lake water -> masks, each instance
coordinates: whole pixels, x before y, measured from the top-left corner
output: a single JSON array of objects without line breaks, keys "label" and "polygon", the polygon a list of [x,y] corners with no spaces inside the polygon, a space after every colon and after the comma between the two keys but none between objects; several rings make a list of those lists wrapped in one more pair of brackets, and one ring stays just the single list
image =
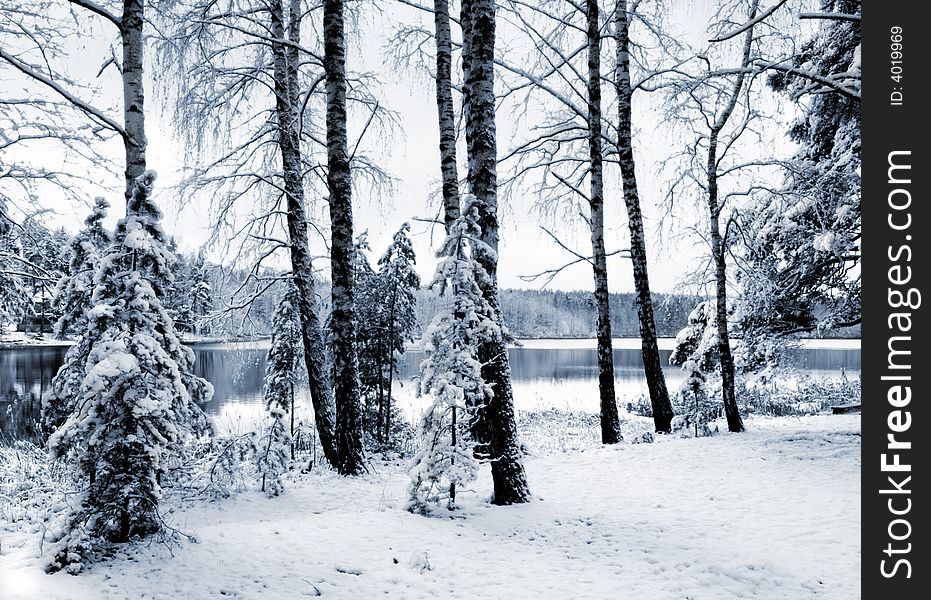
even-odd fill
[{"label": "lake water", "polygon": [[[516,410],[529,410],[550,408],[598,412],[597,363],[594,340],[526,340],[522,347],[509,349]],[[214,399],[203,407],[221,430],[247,431],[263,414],[262,391],[267,343],[201,345],[195,346],[197,374],[211,381],[215,387]],[[66,347],[0,348],[0,440],[35,437],[41,395],[45,393],[63,359]],[[861,365],[859,340],[817,340],[806,342],[796,353],[797,367],[814,378],[829,379],[859,375]],[[617,396],[622,407],[646,392],[638,339],[617,339],[614,346]],[[412,421],[425,401],[416,397],[418,367],[426,354],[413,350],[403,356],[394,392],[399,406]],[[679,368],[667,366],[665,372],[670,392],[676,391],[684,376]],[[308,394],[303,390],[298,397],[298,417],[310,418]],[[667,363],[673,340],[660,340],[662,360]]]}]

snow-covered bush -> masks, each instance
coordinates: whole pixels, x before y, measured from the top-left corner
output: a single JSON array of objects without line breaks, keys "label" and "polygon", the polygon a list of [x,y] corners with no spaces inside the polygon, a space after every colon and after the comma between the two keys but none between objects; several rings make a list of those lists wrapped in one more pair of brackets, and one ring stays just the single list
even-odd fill
[{"label": "snow-covered bush", "polygon": [[180,450],[193,435],[207,432],[209,425],[197,403],[211,399],[213,386],[192,374],[194,354],[180,342],[158,295],[171,278],[170,268],[174,257],[166,245],[166,237],[160,225],[161,213],[150,197],[156,173],[149,171],[137,179],[127,206],[127,216],[118,222],[112,245],[99,264],[94,278],[93,307],[86,312],[87,323],[81,344],[86,344],[87,356],[73,413],[48,441],[52,456],[72,455],[76,460],[81,478],[87,487],[77,499],[77,505],[50,568],[76,572],[110,543],[120,543],[166,530],[158,509],[166,461]]},{"label": "snow-covered bush", "polygon": [[420,426],[421,446],[414,459],[408,507],[413,512],[429,514],[444,501],[448,509],[456,508],[456,489],[475,479],[478,463],[474,456],[475,443],[469,432],[469,425],[476,412],[492,398],[492,391],[481,376],[481,364],[477,358],[479,344],[500,338],[502,333],[495,321],[494,310],[485,299],[479,286],[489,276],[474,258],[474,250],[481,245],[478,212],[473,195],[464,198],[460,217],[455,222],[437,254],[440,259],[432,286],[452,296],[449,305],[438,313],[425,334],[428,355],[421,365],[421,394],[431,396],[433,400],[424,413]]},{"label": "snow-covered bush", "polygon": [[743,409],[750,414],[773,416],[800,416],[827,413],[833,406],[846,404],[859,403],[861,399],[861,383],[859,377],[849,378],[845,376],[838,380],[826,380],[802,374],[792,369],[782,369],[771,377],[764,380],[744,381],[739,392]]}]

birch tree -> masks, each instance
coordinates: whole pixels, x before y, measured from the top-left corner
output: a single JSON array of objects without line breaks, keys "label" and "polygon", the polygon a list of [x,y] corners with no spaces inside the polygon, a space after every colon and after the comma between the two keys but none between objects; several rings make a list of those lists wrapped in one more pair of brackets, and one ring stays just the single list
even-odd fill
[{"label": "birch tree", "polygon": [[[106,5],[86,0],[69,0],[69,4],[84,14],[103,21],[116,28],[119,35],[121,54],[118,60],[115,54],[102,66],[101,71],[112,64],[119,70],[122,86],[122,124],[88,100],[80,96],[80,91],[72,91],[68,74],[51,69],[45,60],[30,60],[29,56],[21,57],[0,47],[0,58],[7,66],[27,77],[34,84],[48,90],[57,96],[56,101],[41,107],[46,110],[54,110],[57,104],[64,102],[81,112],[98,129],[114,132],[122,139],[125,158],[125,193],[128,201],[135,180],[146,171],[146,146],[143,79],[144,71],[144,31],[146,3],[142,0],[123,0],[115,10]],[[60,7],[44,2],[36,2],[33,10],[48,22],[56,22]],[[39,31],[47,31],[45,26]]]},{"label": "birch tree", "polygon": [[590,180],[589,213],[592,247],[592,261],[595,283],[595,298],[598,311],[597,334],[597,345],[602,443],[607,444],[619,443],[622,439],[614,386],[615,377],[610,314],[606,248],[604,236],[604,174],[601,90],[602,81],[601,58],[601,32],[600,9],[598,0],[586,0],[588,70],[587,101],[589,133],[588,137],[590,164]]},{"label": "birch tree", "polygon": [[[317,279],[324,262],[311,254],[311,236],[325,238],[314,199],[327,196],[327,145],[322,126],[327,99],[324,57],[313,40],[305,44],[301,30],[321,28],[321,11],[309,9],[304,2],[279,0],[246,2],[224,0],[220,2],[172,2],[162,5],[163,34],[157,42],[159,66],[171,75],[163,88],[162,106],[174,115],[175,132],[189,151],[190,168],[183,183],[186,198],[208,199],[213,216],[212,241],[230,260],[247,269],[248,275],[231,287],[233,293],[221,311],[243,311],[245,320],[254,306],[261,306],[261,297],[284,280],[293,281],[298,290],[298,306],[315,420],[326,459],[336,467],[341,463],[333,388],[322,330]],[[389,123],[391,118],[370,94],[371,79],[350,72],[353,87],[346,101],[365,110],[373,129]],[[356,178],[372,186],[385,179],[385,173],[371,160],[361,139],[355,139],[352,165]],[[276,262],[283,254],[291,272],[282,274]]]},{"label": "birch tree", "polygon": [[[116,135],[122,140],[124,153],[125,194],[128,200],[134,180],[146,169],[146,147],[143,80],[144,70],[144,26],[146,18],[146,2],[139,0],[99,3],[88,0],[71,0],[63,3],[40,0],[31,0],[22,3],[4,2],[0,5],[0,69],[23,82],[24,97],[5,97],[0,102],[0,147],[11,152],[0,160],[0,195],[16,188],[34,198],[48,183],[74,197],[76,184],[99,185],[102,178],[93,176],[101,170],[107,174],[109,161],[104,158],[106,143]],[[71,53],[66,44],[88,34],[89,24],[98,22],[115,29],[119,39],[118,48],[111,47],[109,56],[104,57],[97,78],[111,69],[118,70],[121,87],[122,118],[113,116],[101,98],[104,87],[82,78],[71,65],[61,60]],[[44,148],[64,157],[62,161],[34,158]]]},{"label": "birch tree", "polygon": [[344,474],[358,475],[364,470],[362,438],[362,412],[359,385],[358,359],[355,342],[356,330],[353,269],[354,244],[350,158],[348,145],[346,95],[347,91],[346,66],[346,43],[344,31],[344,0],[324,0],[323,7],[324,65],[326,81],[326,97],[327,184],[329,192],[329,207],[331,230],[331,276],[332,282],[330,328],[336,403],[336,428],[339,450],[337,468]]},{"label": "birch tree", "polygon": [[[702,234],[710,250],[710,272],[715,301],[713,322],[717,332],[717,357],[720,370],[722,401],[730,432],[742,432],[744,428],[736,398],[735,360],[730,338],[729,286],[733,283],[729,273],[728,256],[734,241],[735,203],[766,188],[767,171],[783,163],[771,153],[762,156],[750,150],[763,144],[763,124],[767,117],[754,107],[762,100],[753,85],[765,70],[753,66],[768,51],[767,44],[787,41],[774,24],[763,20],[774,10],[759,11],[759,0],[752,0],[744,17],[742,3],[729,3],[721,8],[712,27],[711,46],[699,54],[693,63],[691,76],[670,86],[670,121],[683,125],[693,138],[681,155],[684,161],[670,189],[670,197],[698,192],[704,203],[705,223]],[[714,63],[737,60],[731,67],[720,67]],[[778,32],[771,40],[764,39],[773,31]]]},{"label": "birch tree", "polygon": [[434,0],[434,17],[436,50],[435,67],[435,78],[439,133],[440,137],[439,145],[442,185],[443,209],[443,220],[447,233],[459,214],[460,208],[459,180],[457,158],[457,140],[453,94],[452,68],[453,64],[453,46],[451,30],[450,4],[448,0]]},{"label": "birch tree", "polygon": [[617,148],[617,159],[621,172],[625,205],[627,212],[630,235],[630,250],[637,301],[643,362],[653,413],[654,424],[657,432],[670,433],[673,412],[659,354],[654,312],[649,280],[645,237],[639,190],[637,185],[636,168],[632,142],[632,100],[634,88],[631,83],[630,38],[630,15],[627,0],[618,0],[615,11],[616,62],[615,83],[618,107]]},{"label": "birch tree", "polygon": [[[475,196],[482,242],[475,257],[488,276],[482,283],[482,291],[500,325],[501,317],[497,280],[499,237],[494,77],[496,16],[494,0],[463,0],[461,12],[463,39],[462,60],[465,122],[468,153],[468,180],[471,193]],[[530,492],[521,458],[514,412],[510,369],[504,340],[502,336],[481,345],[479,351],[483,380],[493,388],[493,397],[481,411],[474,429],[480,448],[491,462],[494,485],[493,503],[504,505],[529,502]]]}]

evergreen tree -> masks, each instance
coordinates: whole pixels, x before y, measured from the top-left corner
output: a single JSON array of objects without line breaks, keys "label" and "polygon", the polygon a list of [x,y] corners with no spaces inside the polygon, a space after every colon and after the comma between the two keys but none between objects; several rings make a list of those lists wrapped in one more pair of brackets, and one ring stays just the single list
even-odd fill
[{"label": "evergreen tree", "polygon": [[170,282],[174,256],[167,246],[167,239],[159,223],[162,214],[151,198],[155,172],[147,171],[135,181],[127,207],[127,215],[117,225],[112,246],[100,262],[94,280],[93,307],[87,311],[87,329],[81,342],[87,345],[87,357],[74,411],[48,442],[54,457],[72,450],[86,485],[49,570],[77,571],[110,543],[118,543],[164,531],[158,507],[166,464],[192,435],[206,432],[209,427],[198,403],[210,400],[213,386],[191,374],[194,353],[180,343],[171,321],[159,298]]},{"label": "evergreen tree", "polygon": [[9,323],[19,321],[29,309],[29,302],[30,296],[27,291],[22,276],[23,269],[21,262],[17,260],[21,251],[13,235],[14,223],[8,213],[4,200],[0,197],[0,331]]},{"label": "evergreen tree", "polygon": [[203,320],[213,308],[213,290],[211,285],[203,251],[200,251],[191,266],[188,282],[188,294],[187,312],[192,332],[196,335],[201,335],[203,327]]},{"label": "evergreen tree", "polygon": [[364,402],[364,421],[363,426],[367,439],[381,440],[380,410],[383,390],[382,362],[384,341],[383,330],[385,319],[385,302],[384,293],[377,275],[373,269],[366,254],[369,248],[366,230],[358,236],[355,243],[353,273],[356,289],[354,299],[357,324],[356,344],[359,366],[360,393]]},{"label": "evergreen tree", "polygon": [[[55,337],[63,338],[67,332],[82,332],[88,327],[87,310],[93,306],[94,278],[101,259],[111,241],[111,234],[103,226],[109,204],[104,198],[97,197],[92,211],[85,220],[85,226],[73,239],[70,245],[71,254],[67,274],[60,278],[53,294],[53,307],[62,313],[54,328]],[[42,422],[46,434],[51,434],[63,424],[73,410],[84,378],[84,370],[90,349],[89,336],[82,335],[76,344],[68,349],[62,365],[51,382],[51,390],[42,400]]]},{"label": "evergreen tree", "polygon": [[[297,289],[292,283],[275,312],[271,346],[268,353],[265,377],[264,396],[268,417],[264,437],[258,445],[257,461],[262,480],[262,490],[271,496],[278,496],[283,490],[281,475],[288,470],[288,459],[294,459],[294,391],[299,378],[298,374],[303,363],[303,344],[297,307],[298,303]],[[286,420],[290,415],[290,422],[286,424]]]},{"label": "evergreen tree", "polygon": [[385,339],[379,346],[381,353],[379,362],[380,412],[379,422],[382,427],[382,443],[388,443],[390,434],[393,407],[392,390],[394,376],[397,372],[399,358],[405,350],[407,343],[413,339],[417,325],[415,291],[420,287],[420,278],[415,269],[416,257],[409,234],[411,228],[407,222],[394,234],[392,242],[383,256],[379,259],[378,286],[383,291],[387,308],[383,310],[384,324],[381,330]]},{"label": "evergreen tree", "polygon": [[475,258],[475,249],[481,246],[478,208],[474,197],[466,194],[459,217],[453,224],[438,253],[440,260],[431,286],[452,294],[451,307],[438,312],[424,337],[428,340],[428,356],[421,366],[421,393],[429,395],[434,399],[425,411],[420,424],[421,446],[414,459],[408,507],[411,512],[430,514],[443,501],[449,509],[455,508],[457,486],[475,480],[478,464],[475,458],[475,442],[472,438],[470,425],[479,411],[491,401],[494,392],[482,377],[482,365],[478,358],[480,345],[486,343],[501,343],[502,332],[496,321],[495,310],[484,297],[479,283],[487,280],[488,274]]},{"label": "evergreen tree", "polygon": [[[859,270],[861,223],[860,166],[860,98],[823,86],[807,75],[812,74],[822,81],[833,81],[858,92],[860,83],[860,20],[824,19],[813,37],[801,46],[791,71],[777,73],[770,77],[770,85],[802,105],[804,113],[788,134],[801,147],[786,170],[787,187],[778,194],[761,196],[757,204],[744,212],[742,238],[744,259],[739,277],[744,290],[738,309],[740,331],[744,339],[762,343],[759,348],[766,348],[765,339],[802,333],[819,334],[831,329],[859,324],[861,311]],[[860,15],[860,0],[822,0],[822,13]]]},{"label": "evergreen tree", "polygon": [[715,410],[709,397],[706,385],[707,379],[706,374],[714,369],[717,363],[719,346],[718,331],[715,322],[715,308],[712,302],[705,301],[698,304],[688,316],[688,324],[676,335],[676,343],[669,360],[671,364],[680,366],[688,374],[679,391],[687,416],[687,426],[694,427],[695,435],[710,435],[711,431],[708,424],[719,411]]}]

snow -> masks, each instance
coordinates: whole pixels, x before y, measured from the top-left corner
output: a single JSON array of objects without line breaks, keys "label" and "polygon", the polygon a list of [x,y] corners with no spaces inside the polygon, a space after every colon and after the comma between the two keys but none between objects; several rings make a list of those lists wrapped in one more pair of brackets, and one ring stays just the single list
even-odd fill
[{"label": "snow", "polygon": [[[108,599],[323,598],[626,598],[691,600],[802,598],[850,599],[860,596],[860,418],[857,414],[799,418],[750,418],[747,432],[694,439],[660,436],[654,444],[591,446],[585,451],[529,457],[525,463],[536,500],[526,506],[496,507],[482,503],[477,493],[461,493],[461,519],[425,518],[402,511],[408,479],[404,464],[377,464],[365,477],[343,478],[324,470],[287,482],[284,495],[269,500],[256,490],[225,501],[189,503],[172,514],[173,524],[196,536],[200,543],[185,543],[171,551],[159,544],[143,545],[81,576],[42,574],[37,532],[22,531],[0,519],[0,587],[4,600]],[[492,488],[486,471],[472,487],[482,495]]]}]

